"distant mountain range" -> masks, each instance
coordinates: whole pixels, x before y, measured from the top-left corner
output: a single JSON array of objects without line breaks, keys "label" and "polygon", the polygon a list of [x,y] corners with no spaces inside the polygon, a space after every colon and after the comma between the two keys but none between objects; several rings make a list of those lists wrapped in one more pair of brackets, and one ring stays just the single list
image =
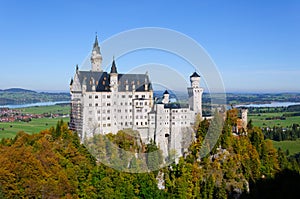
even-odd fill
[{"label": "distant mountain range", "polygon": [[66,101],[70,101],[70,94],[68,93],[56,93],[38,92],[26,89],[18,88],[10,88],[8,89],[0,90],[0,106],[11,105],[15,105],[28,104],[42,102],[49,102]]},{"label": "distant mountain range", "polygon": [[5,90],[0,89],[0,92],[5,92],[20,93],[38,93],[36,91],[28,90],[29,89],[15,88],[11,88],[7,89],[3,89]]}]

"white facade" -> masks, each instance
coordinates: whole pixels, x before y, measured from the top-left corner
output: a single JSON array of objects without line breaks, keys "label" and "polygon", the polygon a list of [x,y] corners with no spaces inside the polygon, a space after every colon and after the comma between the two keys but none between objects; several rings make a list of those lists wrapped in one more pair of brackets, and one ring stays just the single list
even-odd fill
[{"label": "white facade", "polygon": [[191,142],[193,138],[193,133],[192,126],[197,114],[202,115],[202,97],[203,89],[199,87],[200,81],[200,77],[196,72],[190,76],[191,85],[188,89],[189,99],[189,104],[169,103],[169,94],[166,90],[160,102],[154,102],[153,97],[153,89],[148,74],[118,74],[114,59],[109,73],[101,70],[102,58],[96,37],[91,58],[92,67],[92,71],[81,71],[76,68],[75,76],[70,85],[71,99],[71,114],[70,129],[77,131],[80,137],[81,141],[96,134],[116,133],[120,130],[130,128],[139,131],[143,142],[148,143],[152,140],[156,143],[163,152],[165,157],[171,154],[181,155]]}]

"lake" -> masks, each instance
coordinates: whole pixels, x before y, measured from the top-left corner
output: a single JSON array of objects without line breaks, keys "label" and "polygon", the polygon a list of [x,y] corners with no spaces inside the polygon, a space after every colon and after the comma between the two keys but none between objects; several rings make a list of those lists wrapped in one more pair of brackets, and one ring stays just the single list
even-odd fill
[{"label": "lake", "polygon": [[70,101],[57,101],[53,102],[41,102],[28,104],[12,105],[6,105],[0,106],[0,108],[8,108],[12,109],[21,108],[33,107],[38,106],[50,106],[60,104],[70,103]]},{"label": "lake", "polygon": [[239,105],[234,106],[237,107],[258,107],[256,108],[263,107],[287,107],[293,105],[300,105],[300,103],[298,102],[270,102],[272,103],[260,104],[255,104]]}]

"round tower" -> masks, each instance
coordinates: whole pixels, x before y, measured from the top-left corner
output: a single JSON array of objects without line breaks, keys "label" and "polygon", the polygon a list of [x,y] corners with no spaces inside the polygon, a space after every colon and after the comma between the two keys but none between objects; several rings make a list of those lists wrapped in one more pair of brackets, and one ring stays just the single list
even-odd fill
[{"label": "round tower", "polygon": [[195,115],[199,114],[202,118],[202,98],[203,88],[200,87],[200,75],[198,75],[195,71],[190,77],[191,87],[188,88],[189,102],[190,109],[194,111]]}]

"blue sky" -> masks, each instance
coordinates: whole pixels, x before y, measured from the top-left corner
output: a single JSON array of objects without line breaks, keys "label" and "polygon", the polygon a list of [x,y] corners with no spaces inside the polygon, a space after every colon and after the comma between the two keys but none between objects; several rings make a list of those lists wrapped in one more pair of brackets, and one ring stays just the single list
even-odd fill
[{"label": "blue sky", "polygon": [[[75,64],[82,64],[90,52],[97,31],[100,43],[114,35],[130,29],[146,27],[159,27],[171,29],[183,33],[196,41],[206,50],[217,66],[223,79],[226,91],[259,92],[285,92],[300,91],[300,1],[295,0],[279,1],[264,0],[240,1],[236,0],[222,1],[173,1],[169,0],[109,1],[83,1],[75,0],[27,1],[1,1],[0,2],[0,68],[0,89],[15,87],[37,90],[67,91],[70,79],[74,74]],[[124,72],[134,66],[151,62],[171,65],[178,69],[186,65],[175,58],[169,61],[170,55],[155,53],[147,51],[143,53],[133,53],[116,61],[119,71]],[[190,75],[191,71],[181,75],[186,76]]]}]

